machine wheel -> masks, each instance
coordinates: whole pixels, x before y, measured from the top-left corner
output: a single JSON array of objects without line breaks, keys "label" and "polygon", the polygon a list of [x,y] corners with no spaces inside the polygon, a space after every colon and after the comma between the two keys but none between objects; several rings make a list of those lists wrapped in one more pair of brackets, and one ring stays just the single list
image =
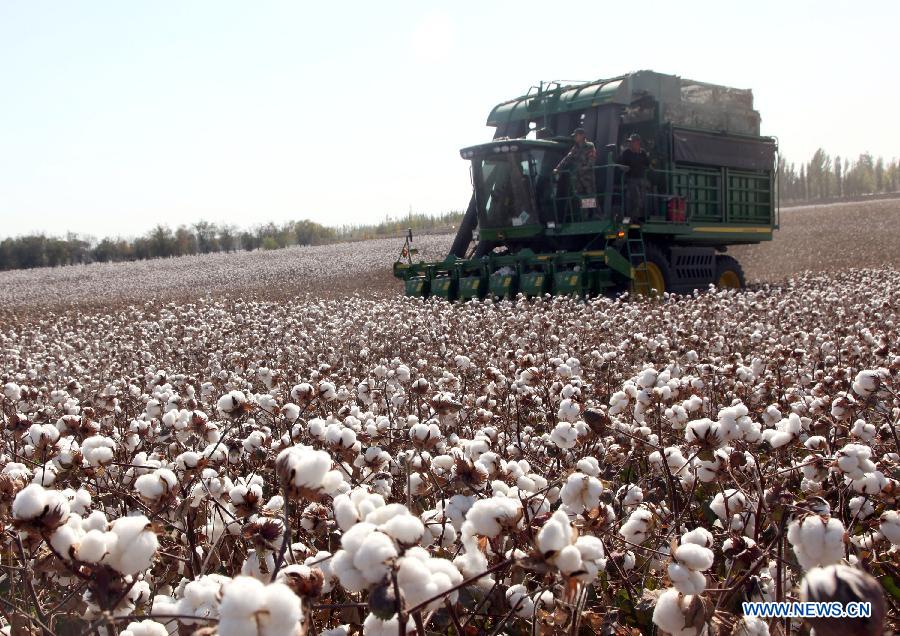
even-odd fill
[{"label": "machine wheel", "polygon": [[721,289],[741,289],[745,287],[745,279],[743,271],[738,261],[732,257],[725,255],[716,255],[716,273],[715,278],[716,286]]},{"label": "machine wheel", "polygon": [[[655,294],[660,296],[672,288],[672,274],[669,262],[662,250],[651,244],[647,244],[645,248],[646,252],[646,263],[643,267],[645,268],[647,282],[650,288]],[[633,294],[636,291],[634,281],[632,281],[630,287]],[[636,293],[640,293],[639,289]]]}]

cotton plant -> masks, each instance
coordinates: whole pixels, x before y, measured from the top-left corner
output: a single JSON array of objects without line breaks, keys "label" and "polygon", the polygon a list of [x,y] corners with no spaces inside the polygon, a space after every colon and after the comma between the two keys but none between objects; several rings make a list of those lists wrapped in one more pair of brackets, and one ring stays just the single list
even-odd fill
[{"label": "cotton plant", "polygon": [[[446,630],[454,622],[488,632],[570,631],[579,626],[621,632],[762,634],[776,626],[733,614],[734,597],[715,605],[749,568],[747,600],[799,599],[805,574],[832,566],[867,570],[884,579],[900,545],[896,444],[900,277],[890,270],[809,275],[740,293],[712,291],[654,301],[552,298],[456,304],[391,296],[294,297],[285,289],[329,280],[331,266],[295,249],[287,277],[271,276],[260,253],[237,254],[246,265],[208,297],[169,303],[169,289],[212,289],[226,260],[202,259],[188,271],[177,258],[135,265],[129,286],[111,277],[92,295],[134,301],[114,311],[99,306],[63,308],[31,318],[35,289],[52,299],[47,280],[29,272],[29,284],[0,285],[3,299],[15,288],[15,320],[0,320],[0,520],[7,540],[7,578],[26,594],[10,597],[21,616],[58,622],[51,609],[71,597],[74,629],[144,633],[275,633],[372,634]],[[633,611],[624,611],[620,599],[633,589],[644,590]],[[280,280],[278,302],[267,300],[272,280]],[[38,606],[27,591],[34,583]]]}]

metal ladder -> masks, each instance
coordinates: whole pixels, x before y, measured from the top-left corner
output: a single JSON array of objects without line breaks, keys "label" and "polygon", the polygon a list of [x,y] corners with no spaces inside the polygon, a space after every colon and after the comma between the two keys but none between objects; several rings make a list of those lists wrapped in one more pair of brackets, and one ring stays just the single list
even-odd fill
[{"label": "metal ladder", "polygon": [[649,276],[646,267],[646,253],[642,233],[639,229],[635,230],[629,229],[626,241],[626,247],[628,259],[632,268],[633,276],[633,285],[634,293],[641,295],[649,295],[651,290]]}]

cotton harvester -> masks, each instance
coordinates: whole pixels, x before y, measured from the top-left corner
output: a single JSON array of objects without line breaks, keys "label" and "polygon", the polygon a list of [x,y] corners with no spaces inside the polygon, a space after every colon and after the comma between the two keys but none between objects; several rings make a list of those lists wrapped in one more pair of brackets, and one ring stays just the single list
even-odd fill
[{"label": "cotton harvester", "polygon": [[[744,276],[738,261],[724,254],[729,246],[770,240],[779,223],[776,186],[777,140],[760,135],[760,115],[753,108],[752,92],[644,70],[615,78],[574,85],[553,82],[532,88],[526,95],[495,106],[486,123],[495,129],[493,141],[461,149],[462,158],[471,162],[473,194],[447,258],[439,262],[415,262],[411,231],[393,274],[404,281],[406,295],[449,299],[504,298],[550,294],[592,295],[627,290],[640,294],[689,291],[714,285],[735,288],[744,287]],[[640,219],[633,214],[634,199],[626,196],[627,169],[616,161],[627,138],[637,133],[652,161],[640,199]],[[554,170],[572,146],[572,130],[583,127],[587,139],[595,145],[593,192],[577,191],[571,170]]]}]

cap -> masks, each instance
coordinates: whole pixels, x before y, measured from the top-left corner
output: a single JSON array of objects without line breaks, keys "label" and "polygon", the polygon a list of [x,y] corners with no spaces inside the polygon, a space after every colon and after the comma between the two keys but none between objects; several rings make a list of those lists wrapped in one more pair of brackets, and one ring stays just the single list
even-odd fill
[{"label": "cap", "polygon": [[628,141],[641,141],[641,136],[637,133],[633,133],[628,137]]},{"label": "cap", "polygon": [[586,134],[585,128],[579,127],[574,130],[572,134],[573,136],[579,134]]}]

